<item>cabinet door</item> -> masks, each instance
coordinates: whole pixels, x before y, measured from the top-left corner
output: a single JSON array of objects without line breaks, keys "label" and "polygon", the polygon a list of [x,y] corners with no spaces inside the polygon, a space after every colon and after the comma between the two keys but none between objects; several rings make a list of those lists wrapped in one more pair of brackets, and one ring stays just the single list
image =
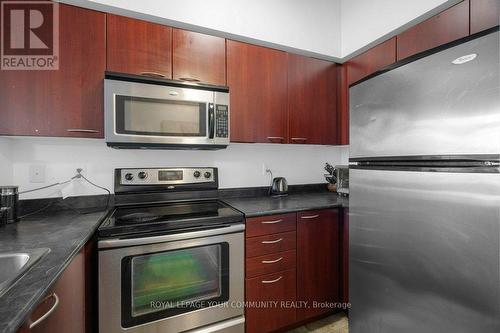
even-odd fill
[{"label": "cabinet door", "polygon": [[195,82],[201,82],[216,85],[226,85],[226,62],[225,39],[221,38],[179,29],[173,29],[172,46],[173,44],[173,79]]},{"label": "cabinet door", "polygon": [[344,64],[337,66],[338,70],[337,101],[337,119],[338,145],[349,145],[349,93],[348,70],[348,64]]},{"label": "cabinet door", "polygon": [[288,65],[288,94],[289,128],[290,143],[299,144],[337,144],[337,130],[336,126],[337,122],[336,104],[337,86],[337,69],[334,63],[322,60],[296,55],[289,54]]},{"label": "cabinet door", "polygon": [[[32,314],[28,325],[40,317],[52,308],[54,309],[47,318],[34,327],[26,330],[26,332],[35,333],[86,333],[85,310],[86,301],[85,298],[85,260],[84,251],[81,251],[72,261],[56,282],[44,302],[39,305]],[[58,305],[54,303],[56,296],[59,302]]]},{"label": "cabinet door", "polygon": [[[290,304],[296,300],[296,271],[294,269],[261,276],[246,280],[246,301],[260,303],[261,307],[254,306],[248,306],[245,313],[246,333],[264,333],[271,332],[292,324],[295,322],[295,310]],[[269,306],[267,308],[262,306],[266,301]],[[288,303],[288,307],[284,306]]]},{"label": "cabinet door", "polygon": [[287,56],[285,52],[234,41],[227,40],[227,82],[229,86],[231,95],[231,142],[239,142],[282,143],[286,142],[287,92]]},{"label": "cabinet door", "polygon": [[499,25],[500,5],[500,0],[470,0],[470,33],[473,34],[492,27]]},{"label": "cabinet door", "polygon": [[349,272],[348,268],[349,256],[349,208],[345,208],[341,211],[343,211],[342,221],[341,248],[341,277],[342,281],[341,285],[342,295],[342,302],[347,303],[349,298],[348,299],[349,291]]},{"label": "cabinet door", "polygon": [[317,307],[313,308],[313,302],[338,302],[339,298],[339,235],[338,210],[319,210],[303,212],[297,214],[297,301],[308,301],[309,307],[298,309],[297,314],[298,320],[305,320],[327,312],[333,309]]},{"label": "cabinet door", "polygon": [[103,83],[105,67],[105,14],[98,12],[62,4],[59,4],[59,70],[0,70],[0,135],[57,136],[103,138]]},{"label": "cabinet door", "polygon": [[360,80],[369,75],[374,73],[395,62],[396,60],[396,37],[394,37],[378,45],[348,61],[347,65],[348,69],[348,85],[352,84]]},{"label": "cabinet door", "polygon": [[397,36],[397,59],[400,60],[413,55],[469,35],[469,0],[465,0],[454,6],[434,16],[427,20],[420,23]]},{"label": "cabinet door", "polygon": [[171,54],[172,28],[158,24],[111,14],[107,14],[107,71],[162,77],[172,79],[172,59]]}]

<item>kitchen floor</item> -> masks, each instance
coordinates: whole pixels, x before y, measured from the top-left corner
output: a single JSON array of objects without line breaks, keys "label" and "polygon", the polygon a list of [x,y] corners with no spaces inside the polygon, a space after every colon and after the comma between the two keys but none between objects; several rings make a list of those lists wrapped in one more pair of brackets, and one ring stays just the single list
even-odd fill
[{"label": "kitchen floor", "polygon": [[311,323],[310,323],[287,332],[288,333],[348,333],[348,321],[347,317],[345,313],[339,313]]}]

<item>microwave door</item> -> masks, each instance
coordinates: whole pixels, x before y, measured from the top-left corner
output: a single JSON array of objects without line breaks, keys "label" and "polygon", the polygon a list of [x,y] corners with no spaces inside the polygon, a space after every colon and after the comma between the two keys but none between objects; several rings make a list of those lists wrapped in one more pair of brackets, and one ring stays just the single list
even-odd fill
[{"label": "microwave door", "polygon": [[142,147],[193,145],[193,147],[214,144],[216,140],[216,116],[214,100],[214,92],[199,89],[174,87],[112,80],[106,79],[105,86],[106,141],[108,145],[120,148],[121,145],[130,147],[134,145]]}]

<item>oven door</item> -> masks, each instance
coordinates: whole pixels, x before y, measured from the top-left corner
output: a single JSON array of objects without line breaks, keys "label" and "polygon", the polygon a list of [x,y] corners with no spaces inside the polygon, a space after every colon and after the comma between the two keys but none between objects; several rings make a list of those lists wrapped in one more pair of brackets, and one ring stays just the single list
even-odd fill
[{"label": "oven door", "polygon": [[109,146],[142,147],[165,145],[169,146],[190,145],[195,146],[206,145],[227,144],[225,138],[221,138],[216,135],[216,110],[220,107],[217,103],[227,107],[228,103],[226,93],[191,88],[170,86],[106,79],[105,84],[105,137]]},{"label": "oven door", "polygon": [[220,322],[243,315],[242,303],[244,299],[244,238],[243,233],[244,225],[235,225],[227,227],[179,234],[140,238],[103,240],[99,242],[99,329],[101,333],[132,332],[136,333],[157,332],[181,332]]}]

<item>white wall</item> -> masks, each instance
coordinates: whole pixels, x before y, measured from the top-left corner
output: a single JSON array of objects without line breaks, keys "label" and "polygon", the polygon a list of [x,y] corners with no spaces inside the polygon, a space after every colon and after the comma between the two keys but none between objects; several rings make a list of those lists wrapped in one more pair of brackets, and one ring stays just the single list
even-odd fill
[{"label": "white wall", "polygon": [[[116,150],[107,147],[103,140],[40,138],[16,138],[10,140],[11,144],[13,173],[12,183],[18,185],[22,191],[66,180],[75,174],[76,167],[84,168],[84,174],[96,183],[113,190],[113,169],[120,167],[158,167],[181,166],[214,166],[219,168],[219,184],[221,188],[264,186],[269,184],[269,175],[263,174],[262,164],[266,164],[273,172],[274,176],[285,176],[290,184],[324,183],[323,168],[325,161],[334,164],[347,163],[348,147],[295,145],[249,144],[232,144],[226,150],[212,151]],[[80,181],[75,181],[68,189],[70,195],[83,195],[103,193]],[[29,183],[29,165],[45,165],[46,183]],[[56,188],[22,195],[21,198],[36,198],[61,195],[60,189]]]},{"label": "white wall", "polygon": [[13,174],[12,163],[12,151],[11,146],[12,148],[11,140],[7,138],[0,137],[0,185],[12,185],[12,178]]},{"label": "white wall", "polygon": [[369,48],[366,46],[373,46],[379,42],[381,38],[385,39],[391,35],[395,35],[399,32],[405,29],[408,25],[412,25],[422,21],[447,8],[461,1],[461,0],[378,0],[341,0],[341,56],[345,57],[358,50]]},{"label": "white wall", "polygon": [[255,40],[310,52],[332,57],[340,57],[340,0],[189,0],[77,0],[61,0],[60,2],[70,3],[100,10],[146,19],[179,27],[229,37],[250,41]]}]

